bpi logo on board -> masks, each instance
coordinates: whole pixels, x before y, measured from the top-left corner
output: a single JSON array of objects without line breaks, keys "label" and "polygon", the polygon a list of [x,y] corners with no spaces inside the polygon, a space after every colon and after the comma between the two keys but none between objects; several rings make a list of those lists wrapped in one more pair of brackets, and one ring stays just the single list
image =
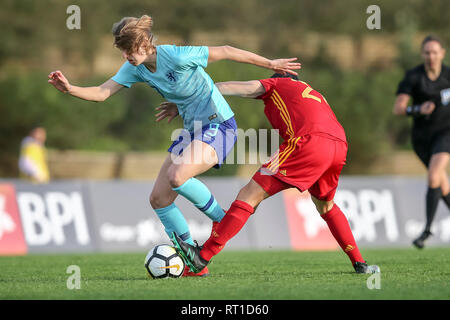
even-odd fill
[{"label": "bpi logo on board", "polygon": [[[345,190],[340,190],[336,193],[335,202],[341,209],[349,221],[354,237],[357,242],[361,240],[369,242],[374,242],[382,237],[391,242],[395,242],[399,237],[399,233],[394,206],[392,192],[389,190],[382,190],[362,189],[357,191]],[[312,250],[319,249],[334,249],[339,247],[332,235],[326,223],[320,216],[311,200],[308,192],[300,193],[295,190],[288,190],[283,193],[288,218],[291,243],[294,249]]]},{"label": "bpi logo on board", "polygon": [[61,192],[46,192],[42,195],[34,192],[18,192],[17,200],[22,220],[22,224],[26,240],[29,246],[40,246],[51,245],[62,246],[68,244],[67,233],[72,232],[75,236],[76,245],[89,245],[90,239],[82,198],[80,192],[71,192],[67,193]]},{"label": "bpi logo on board", "polygon": [[[379,241],[382,236],[389,242],[396,242],[400,237],[394,204],[392,190],[385,189],[381,190],[363,189],[356,191],[346,190],[344,189],[337,192],[335,197],[335,201],[346,216],[350,223],[356,241],[363,240],[369,242]],[[378,232],[376,226],[380,226]]]},{"label": "bpi logo on board", "polygon": [[70,247],[77,246],[85,246],[90,244],[90,237],[81,193],[76,191],[63,192],[59,191],[25,191],[17,191],[13,184],[2,184],[0,188],[0,254],[25,254],[31,247],[66,246]]}]

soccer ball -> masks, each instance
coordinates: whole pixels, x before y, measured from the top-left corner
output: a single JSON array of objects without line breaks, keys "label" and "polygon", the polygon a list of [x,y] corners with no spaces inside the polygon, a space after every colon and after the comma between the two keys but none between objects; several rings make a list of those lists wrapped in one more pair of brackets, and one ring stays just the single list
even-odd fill
[{"label": "soccer ball", "polygon": [[145,259],[145,267],[147,271],[149,276],[154,279],[169,278],[167,277],[176,278],[181,277],[185,268],[185,264],[182,258],[179,256],[174,247],[169,245],[163,244],[156,246],[150,250]]}]

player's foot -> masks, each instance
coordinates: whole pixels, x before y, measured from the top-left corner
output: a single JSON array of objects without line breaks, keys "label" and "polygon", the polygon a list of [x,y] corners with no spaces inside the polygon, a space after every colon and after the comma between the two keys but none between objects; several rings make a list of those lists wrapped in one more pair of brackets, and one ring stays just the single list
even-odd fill
[{"label": "player's foot", "polygon": [[201,248],[195,240],[195,245],[191,245],[182,240],[174,231],[172,234],[172,241],[177,252],[181,255],[184,260],[186,264],[193,272],[198,273],[202,271],[206,267],[209,262],[201,257],[200,254]]},{"label": "player's foot", "polygon": [[356,273],[360,273],[369,274],[378,273],[380,272],[380,268],[376,265],[367,265],[366,263],[360,262],[355,262],[354,266],[353,264]]},{"label": "player's foot", "polygon": [[201,272],[197,273],[192,272],[188,266],[186,266],[182,276],[185,277],[204,277],[209,275],[209,272],[207,267],[204,268]]},{"label": "player's foot", "polygon": [[424,248],[424,243],[427,238],[433,234],[429,231],[427,231],[425,230],[418,238],[413,241],[413,244],[416,248],[420,249]]}]

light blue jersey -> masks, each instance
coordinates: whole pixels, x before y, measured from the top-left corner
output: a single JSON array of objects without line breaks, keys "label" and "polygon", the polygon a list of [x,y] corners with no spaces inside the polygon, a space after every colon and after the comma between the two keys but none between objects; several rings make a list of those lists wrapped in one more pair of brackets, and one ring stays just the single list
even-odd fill
[{"label": "light blue jersey", "polygon": [[194,127],[194,121],[201,121],[203,126],[210,123],[220,123],[232,118],[234,114],[226,101],[215,85],[211,78],[203,69],[207,66],[208,60],[209,50],[207,46],[187,46],[161,45],[156,47],[157,52],[156,69],[154,73],[149,70],[142,64],[135,66],[131,65],[128,61],[124,63],[112,80],[128,88],[134,83],[139,82],[146,82],[150,86],[156,89],[166,100],[177,104],[180,116],[182,117],[185,129],[193,133]]}]

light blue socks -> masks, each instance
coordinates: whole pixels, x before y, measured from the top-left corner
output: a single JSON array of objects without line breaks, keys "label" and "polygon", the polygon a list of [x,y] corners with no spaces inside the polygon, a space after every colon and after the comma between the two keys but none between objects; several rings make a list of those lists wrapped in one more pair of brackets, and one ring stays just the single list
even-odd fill
[{"label": "light blue socks", "polygon": [[172,189],[179,194],[183,196],[194,204],[197,208],[203,212],[212,220],[217,222],[221,221],[225,214],[225,213],[209,190],[202,182],[195,178],[189,178],[185,183],[178,187]]},{"label": "light blue socks", "polygon": [[188,225],[183,215],[176,205],[174,203],[164,208],[154,209],[160,219],[165,228],[165,231],[171,240],[172,232],[176,232],[179,237],[186,242],[192,245],[194,245],[193,239],[192,239],[190,234]]}]

